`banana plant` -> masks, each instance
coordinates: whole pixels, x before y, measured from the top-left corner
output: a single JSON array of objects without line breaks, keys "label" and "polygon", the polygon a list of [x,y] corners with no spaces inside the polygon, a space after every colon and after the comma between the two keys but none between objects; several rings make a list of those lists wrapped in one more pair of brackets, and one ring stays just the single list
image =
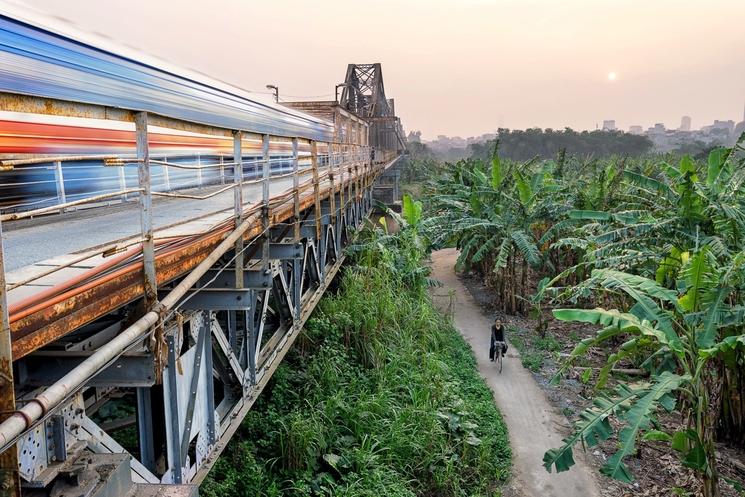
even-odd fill
[{"label": "banana plant", "polygon": [[503,310],[509,313],[526,312],[530,270],[543,266],[544,258],[537,244],[537,236],[533,227],[543,205],[541,193],[547,188],[546,173],[531,161],[519,165],[509,162],[505,165],[499,158],[495,151],[489,166],[478,160],[463,160],[456,163],[451,174],[439,181],[432,196],[428,200],[435,215],[427,220],[426,227],[434,244],[453,244],[460,249],[459,264],[476,268],[485,275],[487,282],[497,290]]},{"label": "banana plant", "polygon": [[[719,497],[719,492],[714,443],[716,406],[710,404],[711,386],[719,381],[714,362],[745,346],[742,319],[745,313],[740,296],[745,288],[745,252],[739,252],[725,261],[718,260],[710,246],[703,246],[697,251],[683,256],[675,274],[675,289],[666,288],[654,279],[608,268],[594,269],[590,278],[571,290],[577,293],[588,289],[617,296],[616,301],[629,302],[629,309],[558,309],[553,313],[558,320],[582,322],[601,326],[596,335],[579,342],[557,376],[557,380],[573,361],[585,354],[589,348],[604,343],[612,345],[611,338],[626,340],[610,354],[598,378],[599,386],[603,386],[612,367],[632,353],[651,349],[655,351],[646,363],[651,373],[651,380],[640,383],[620,383],[613,391],[599,394],[591,407],[582,413],[572,435],[564,439],[561,447],[547,451],[544,457],[546,470],[565,471],[574,464],[573,447],[578,444],[591,447],[615,434],[609,419],[615,418],[622,426],[617,435],[619,448],[600,470],[608,476],[630,483],[634,478],[624,460],[635,452],[638,440],[667,441],[680,455],[681,463],[701,475],[705,497]],[[677,407],[689,424],[674,434],[660,431],[656,415],[662,410],[671,411]]]}]

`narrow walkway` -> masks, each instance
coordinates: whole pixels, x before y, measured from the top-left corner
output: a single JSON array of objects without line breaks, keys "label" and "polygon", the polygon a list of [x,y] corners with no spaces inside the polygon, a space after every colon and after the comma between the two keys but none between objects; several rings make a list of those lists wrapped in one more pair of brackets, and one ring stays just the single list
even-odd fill
[{"label": "narrow walkway", "polygon": [[510,347],[501,375],[488,358],[489,331],[492,320],[484,314],[455,274],[454,267],[458,254],[455,249],[445,249],[432,253],[432,277],[442,282],[444,286],[434,290],[433,295],[436,302],[448,305],[452,297],[455,301],[453,307],[455,325],[473,349],[476,356],[480,373],[494,393],[495,399],[507,425],[513,452],[513,477],[505,495],[525,497],[596,497],[601,494],[590,469],[575,451],[577,465],[567,472],[559,474],[548,473],[542,465],[543,454],[547,449],[559,446],[562,439],[561,426],[566,424],[566,420],[555,413],[530,373],[521,365],[518,354],[514,347]]}]

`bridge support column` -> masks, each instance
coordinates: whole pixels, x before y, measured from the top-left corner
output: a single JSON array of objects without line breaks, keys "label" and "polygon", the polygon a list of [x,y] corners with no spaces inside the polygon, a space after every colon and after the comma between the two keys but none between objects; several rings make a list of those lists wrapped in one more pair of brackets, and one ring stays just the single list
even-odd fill
[{"label": "bridge support column", "polygon": [[155,470],[155,452],[153,422],[151,387],[139,387],[136,389],[137,401],[137,421],[138,441],[140,452],[140,460],[145,467],[153,473]]},{"label": "bridge support column", "polygon": [[157,285],[155,263],[152,216],[153,218],[148,136],[148,125],[147,112],[138,112],[135,116],[136,140],[136,147],[138,163],[138,183],[141,190],[139,194],[141,224],[143,240],[142,244],[144,272],[144,288],[146,309],[150,310],[157,300]]},{"label": "bridge support column", "polygon": [[[0,421],[3,421],[15,411],[15,395],[13,373],[10,328],[7,304],[7,290],[5,278],[2,232],[2,226],[0,221]],[[0,453],[0,489],[3,495],[7,495],[11,497],[20,497],[20,479],[18,461],[18,454],[15,444],[10,449]]]},{"label": "bridge support column", "polygon": [[180,417],[179,410],[179,402],[177,386],[177,359],[180,353],[176,350],[177,344],[174,336],[172,333],[167,336],[168,356],[168,382],[166,387],[167,393],[167,403],[169,414],[170,428],[169,439],[167,440],[168,458],[168,464],[172,474],[171,476],[173,483],[181,484],[183,481],[183,461],[181,457]]},{"label": "bridge support column", "polygon": [[347,169],[348,182],[347,201],[347,205],[346,209],[347,213],[348,225],[355,225],[354,217],[355,219],[353,187],[354,179],[353,175],[352,158],[350,151],[350,145],[345,145],[344,148],[344,165]]}]

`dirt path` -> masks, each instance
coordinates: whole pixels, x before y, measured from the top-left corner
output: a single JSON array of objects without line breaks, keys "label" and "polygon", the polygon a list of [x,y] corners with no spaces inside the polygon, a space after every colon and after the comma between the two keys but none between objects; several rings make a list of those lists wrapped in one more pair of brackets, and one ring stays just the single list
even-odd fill
[{"label": "dirt path", "polygon": [[575,452],[577,463],[570,471],[559,474],[549,474],[542,465],[543,454],[547,449],[557,447],[561,444],[563,427],[567,424],[566,419],[555,413],[529,371],[523,368],[514,347],[510,347],[501,375],[488,358],[489,328],[492,320],[486,317],[453,271],[458,253],[453,248],[432,253],[432,277],[442,282],[444,286],[436,289],[432,294],[436,302],[447,306],[453,298],[454,321],[456,326],[474,350],[478,363],[480,373],[494,393],[495,399],[508,427],[513,454],[513,476],[506,494],[524,497],[598,497],[600,492],[588,466],[582,461],[579,453]]}]

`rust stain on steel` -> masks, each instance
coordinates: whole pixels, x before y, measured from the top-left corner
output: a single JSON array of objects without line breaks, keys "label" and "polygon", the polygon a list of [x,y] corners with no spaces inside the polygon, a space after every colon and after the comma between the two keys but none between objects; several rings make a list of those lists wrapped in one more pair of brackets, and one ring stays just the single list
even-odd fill
[{"label": "rust stain on steel", "polygon": [[[142,262],[130,266],[125,274],[83,292],[53,306],[42,310],[16,322],[11,328],[13,339],[13,356],[16,360],[119,307],[139,298],[143,295]],[[210,237],[207,241],[187,246],[181,251],[167,254],[156,260],[156,264],[159,283],[164,283],[174,279],[195,267],[219,244],[219,237]],[[40,326],[43,322],[48,324]]]},{"label": "rust stain on steel", "polygon": [[[130,265],[118,276],[72,296],[54,305],[36,312],[14,322],[11,327],[13,359],[16,360],[111,312],[116,309],[143,296],[142,261]],[[183,246],[168,249],[156,254],[157,281],[159,285],[168,283],[185,274],[198,265],[223,239],[225,232],[221,230],[215,233],[207,234],[196,240],[185,242]],[[283,223],[294,216],[294,206],[283,203],[270,211],[271,226]],[[313,193],[301,196],[300,207],[304,210],[314,205],[315,201]],[[244,239],[250,240],[260,235],[263,227],[258,223],[244,234]],[[326,186],[320,192],[323,199],[330,194],[330,187]],[[351,182],[356,179],[354,175],[345,182]],[[5,96],[0,94],[0,106]]]}]

